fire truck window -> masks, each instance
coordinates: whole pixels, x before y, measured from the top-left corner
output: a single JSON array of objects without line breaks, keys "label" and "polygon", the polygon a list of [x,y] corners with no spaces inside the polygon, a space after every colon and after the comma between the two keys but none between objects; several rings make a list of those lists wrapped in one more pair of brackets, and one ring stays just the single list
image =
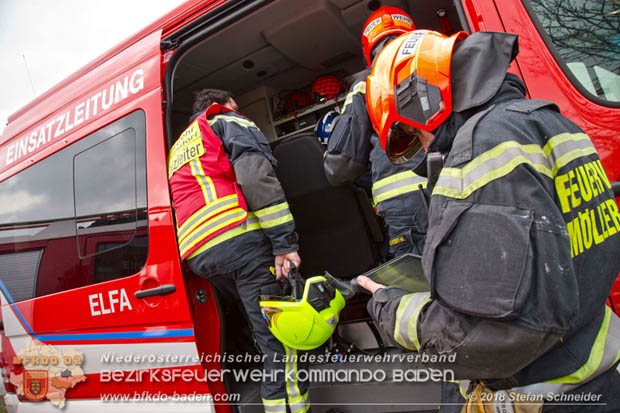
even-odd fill
[{"label": "fire truck window", "polygon": [[73,173],[77,243],[82,269],[88,283],[102,282],[137,273],[144,266],[148,250],[148,232],[146,210],[146,175],[144,135],[131,126],[75,155]]},{"label": "fire truck window", "polygon": [[[135,156],[136,148],[135,130],[128,129],[76,155],[73,170],[74,178],[76,229],[80,259],[120,247],[131,242],[136,233],[137,221],[136,190],[136,167]],[[107,249],[98,248],[102,242],[102,234],[114,234],[118,240]]]},{"label": "fire truck window", "polygon": [[137,273],[145,265],[148,249],[148,236],[146,186],[145,117],[143,111],[137,111],[85,137],[0,183],[0,279],[14,300],[19,301],[130,275]]},{"label": "fire truck window", "polygon": [[529,0],[532,8],[561,58],[576,79],[588,92],[605,100],[613,102],[620,102],[620,2],[608,0]]},{"label": "fire truck window", "polygon": [[128,275],[136,273],[140,271],[144,264],[143,256],[148,249],[148,237],[145,235],[135,235],[131,242],[122,248],[118,248],[123,245],[118,242],[103,242],[97,244],[97,252],[110,251],[105,254],[98,254],[94,260],[94,283],[102,282],[117,278],[119,273]]}]

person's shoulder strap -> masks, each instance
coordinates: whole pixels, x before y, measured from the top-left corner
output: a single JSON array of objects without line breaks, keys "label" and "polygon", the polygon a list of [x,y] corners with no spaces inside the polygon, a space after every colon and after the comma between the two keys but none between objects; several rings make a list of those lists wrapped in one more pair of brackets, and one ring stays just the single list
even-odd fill
[{"label": "person's shoulder strap", "polygon": [[475,128],[481,119],[494,109],[495,105],[493,105],[488,108],[474,115],[465,122],[458,131],[454,139],[451,151],[450,150],[451,165],[456,166],[471,161],[473,154],[473,136]]}]

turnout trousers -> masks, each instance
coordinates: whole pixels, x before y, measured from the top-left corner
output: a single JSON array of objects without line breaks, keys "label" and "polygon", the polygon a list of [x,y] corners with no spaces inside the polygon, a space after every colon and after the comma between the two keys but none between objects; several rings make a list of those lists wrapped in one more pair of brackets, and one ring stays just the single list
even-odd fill
[{"label": "turnout trousers", "polygon": [[298,380],[307,378],[307,366],[297,360],[300,354],[297,350],[285,346],[272,335],[263,318],[259,305],[259,295],[281,295],[281,286],[269,269],[274,263],[274,256],[268,251],[236,270],[228,273],[212,275],[206,275],[201,270],[201,254],[188,261],[189,266],[195,273],[208,279],[224,299],[240,301],[253,330],[255,340],[263,355],[263,368],[264,374],[261,386],[261,394],[265,412],[274,413],[286,413],[288,404],[291,413],[305,413],[310,411],[310,404],[308,398],[308,380]]}]

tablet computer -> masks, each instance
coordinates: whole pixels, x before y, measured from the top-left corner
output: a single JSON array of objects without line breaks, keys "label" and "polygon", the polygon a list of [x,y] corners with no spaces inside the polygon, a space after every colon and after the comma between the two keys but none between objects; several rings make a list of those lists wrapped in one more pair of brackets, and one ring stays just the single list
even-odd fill
[{"label": "tablet computer", "polygon": [[397,257],[361,275],[363,275],[380,284],[388,286],[395,286],[412,293],[419,292],[429,292],[429,287],[425,279],[421,261],[421,257],[412,253],[408,253]]}]

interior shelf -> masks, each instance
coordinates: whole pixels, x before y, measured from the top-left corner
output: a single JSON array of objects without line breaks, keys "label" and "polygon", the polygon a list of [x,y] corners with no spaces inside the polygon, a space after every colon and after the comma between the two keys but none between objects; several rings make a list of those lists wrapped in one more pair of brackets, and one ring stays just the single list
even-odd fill
[{"label": "interior shelf", "polygon": [[278,137],[277,138],[276,140],[280,140],[293,135],[302,133],[304,132],[313,130],[315,126],[315,124],[314,124],[307,126],[298,130],[294,131]]},{"label": "interior shelf", "polygon": [[[334,98],[315,104],[295,113],[291,113],[284,116],[274,121],[272,125],[276,126],[295,119],[295,117],[299,118],[303,116],[324,108],[337,104]],[[346,99],[346,94],[343,94],[337,97],[338,104],[342,102]]]}]

